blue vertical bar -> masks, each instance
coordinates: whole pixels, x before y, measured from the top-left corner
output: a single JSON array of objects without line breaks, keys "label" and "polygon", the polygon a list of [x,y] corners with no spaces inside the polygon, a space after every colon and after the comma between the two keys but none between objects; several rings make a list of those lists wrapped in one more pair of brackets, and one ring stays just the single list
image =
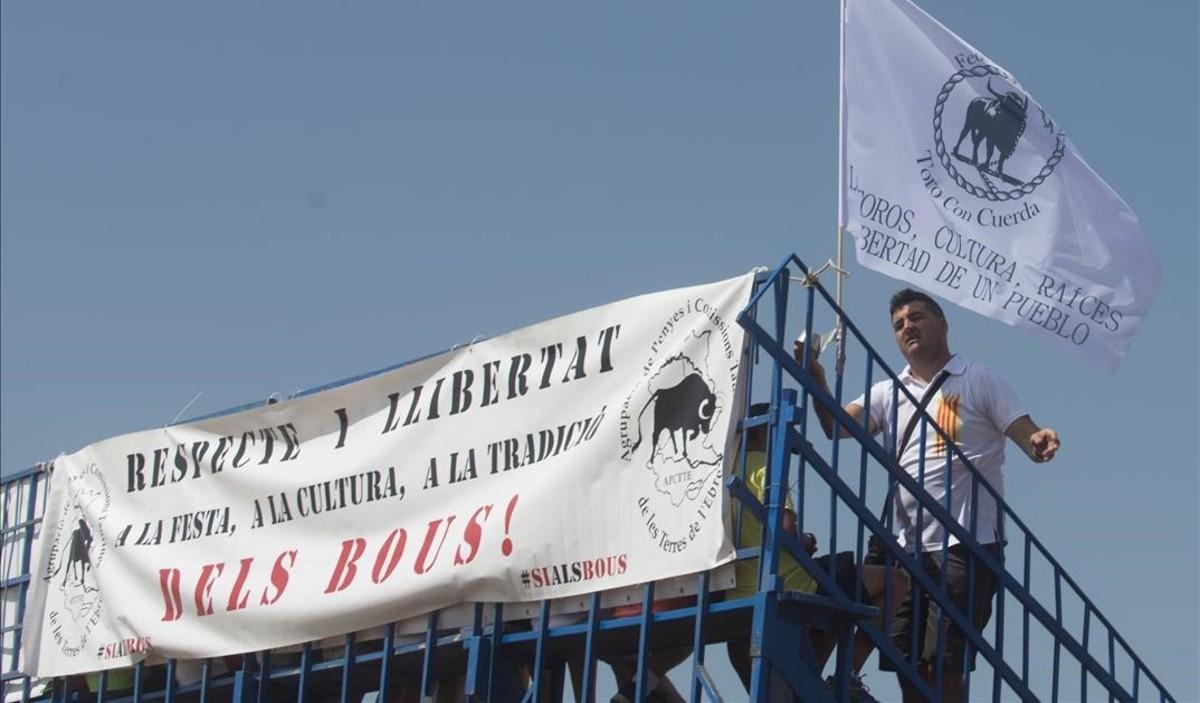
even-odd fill
[{"label": "blue vertical bar", "polygon": [[[779,556],[778,536],[782,521],[782,492],[786,490],[786,475],[788,462],[785,424],[781,422],[782,408],[785,402],[790,402],[789,411],[795,402],[796,391],[782,388],[783,373],[780,361],[773,356],[771,376],[771,409],[768,426],[767,479],[764,483],[764,493],[766,512],[762,526],[762,543],[760,551],[758,586],[752,618],[750,650],[752,660],[751,699],[762,703],[767,697],[769,652],[762,651],[767,644],[764,635],[767,620],[765,592],[776,590]],[[788,275],[777,276],[773,284],[775,312],[775,339],[785,339]],[[811,331],[812,309],[809,305],[806,318],[806,329]],[[802,368],[807,369],[807,354],[801,360]]]},{"label": "blue vertical bar", "polygon": [[638,641],[638,657],[636,673],[636,701],[644,701],[649,693],[646,687],[648,663],[648,658],[650,654],[650,647],[649,643],[654,595],[654,582],[647,582],[643,587],[643,595],[640,627]]},{"label": "blue vertical bar", "polygon": [[548,599],[543,599],[540,604],[540,619],[536,643],[534,667],[533,666],[531,691],[533,701],[541,700],[542,688],[542,678],[546,648],[546,636],[550,614],[550,603]]},{"label": "blue vertical bar", "polygon": [[600,614],[600,596],[599,592],[593,592],[589,597],[589,602],[584,657],[584,667],[581,685],[581,694],[585,700],[581,703],[593,703],[595,699],[596,674],[598,658],[596,651],[596,640],[598,635]]},{"label": "blue vertical bar", "polygon": [[[1061,660],[1061,643],[1055,636],[1052,670],[1052,703],[1057,703],[1059,694],[1059,687]],[[1058,567],[1054,564],[1053,571],[1055,598],[1055,611],[1056,623],[1061,627],[1063,623],[1061,576]]]},{"label": "blue vertical bar", "polygon": [[[979,543],[979,478],[971,475],[971,539]],[[967,594],[973,594],[976,583],[977,559],[967,559]],[[962,697],[968,702],[971,698],[971,666],[964,666],[962,673]],[[971,661],[971,655],[974,648],[969,637],[967,639],[966,646],[962,652],[962,661],[966,662]],[[967,597],[967,620],[974,622],[974,597]]]},{"label": "blue vertical bar", "polygon": [[[889,445],[892,454],[899,462],[901,458],[897,452],[898,439],[899,385],[896,379],[892,377],[890,407],[888,427],[880,427],[881,432],[886,433],[888,440],[884,445]],[[884,507],[885,525],[890,533],[895,533],[896,509],[900,487],[896,478],[889,475]],[[920,606],[920,587],[915,578],[909,578],[909,597],[916,608]],[[915,669],[919,656],[914,639],[912,639],[908,664]],[[883,549],[885,568],[890,571],[895,565],[895,559],[891,550]],[[920,550],[910,543],[905,543],[905,550],[914,555],[919,569],[921,565]],[[898,471],[904,471],[903,467],[899,467]]]},{"label": "blue vertical bar", "polygon": [[[22,583],[19,587],[20,591],[16,607],[15,620],[21,626],[14,630],[13,639],[13,670],[17,668],[22,642],[24,616],[29,586],[34,576],[31,562],[32,556],[33,534],[39,481],[45,470],[44,465],[40,465],[42,470],[34,473],[28,477],[29,485],[29,499],[27,508],[22,549],[22,566],[23,575],[28,575],[29,579]],[[27,677],[25,684],[27,697],[30,683]]]},{"label": "blue vertical bar", "polygon": [[[780,433],[785,439],[793,422],[798,423],[800,439],[806,439],[807,435],[808,393],[800,394],[797,402],[795,391],[792,391],[790,407],[798,407],[798,411],[789,414],[786,420],[779,424]],[[798,527],[805,524],[805,507],[804,464],[801,458],[797,470],[797,486],[795,502],[796,523]],[[776,338],[782,342],[786,339],[787,285],[782,285],[776,290],[782,292],[782,299],[776,300]],[[815,290],[813,286],[807,286],[806,291],[805,336],[808,344],[816,343],[819,348],[819,341],[813,339],[814,298]],[[785,471],[779,478],[781,489],[779,496],[781,500],[790,490],[786,468],[790,461],[791,454],[788,442],[782,443]],[[779,377],[776,381],[782,391],[782,366],[776,361],[774,367],[778,372]],[[801,361],[803,370],[809,373],[808,356],[806,352]],[[781,523],[770,523],[773,531],[781,528]],[[782,283],[786,284],[788,277],[782,277]],[[770,573],[778,573],[777,568]],[[773,445],[772,450],[779,449]]]},{"label": "blue vertical bar", "polygon": [[[210,690],[211,676],[212,669],[211,660],[206,658],[202,663],[201,672],[200,695],[200,703],[207,703]],[[303,697],[298,700],[303,702]]]},{"label": "blue vertical bar", "polygon": [[246,699],[245,683],[246,671],[244,667],[233,673],[233,683],[231,695],[231,703],[243,703]]},{"label": "blue vertical bar", "polygon": [[[3,547],[8,544],[10,532],[14,534],[14,540],[19,538],[24,542],[24,532],[20,525],[21,502],[13,499],[15,509],[10,508],[10,495],[19,497],[21,488],[25,483],[25,479],[21,478],[14,481],[0,484],[0,500],[4,510],[0,510],[0,558],[4,555]],[[8,618],[9,613],[6,608],[0,608],[0,638],[4,637],[10,630]],[[13,648],[11,662],[6,664],[3,673],[17,670],[20,648]],[[18,572],[16,576],[30,576],[28,567],[18,563]],[[6,571],[0,571],[0,580],[6,581],[12,576]],[[12,626],[14,633],[20,631],[20,622]]]},{"label": "blue vertical bar", "polygon": [[[913,544],[907,546],[915,556],[919,568],[923,568],[925,557],[923,523],[923,503],[918,502],[915,525],[913,527]],[[926,424],[924,418],[919,418],[918,439],[918,470],[917,483],[923,491],[925,483],[925,466]],[[912,627],[910,635],[910,648],[915,666],[920,656],[920,633],[918,627]],[[913,578],[910,582],[915,613],[923,602],[920,584]],[[902,438],[897,435],[893,441],[898,462],[903,460],[902,452],[906,449],[899,445]],[[926,617],[931,616],[932,602],[926,605]],[[899,489],[897,485],[895,500],[899,501]],[[939,619],[937,626],[940,635],[942,623]],[[941,690],[935,684],[935,690]],[[939,607],[939,614],[943,611]],[[897,405],[896,416],[899,410]]]},{"label": "blue vertical bar", "polygon": [[389,699],[390,687],[390,676],[392,661],[394,655],[396,622],[392,622],[385,627],[382,645],[380,671],[378,702],[383,703]]},{"label": "blue vertical bar", "polygon": [[[469,640],[464,643],[468,649],[468,660],[465,680],[466,684],[464,692],[467,700],[473,702],[483,700],[480,695],[481,679],[484,675],[490,676],[491,672],[487,669],[482,659],[487,653],[484,648],[488,646],[488,641],[483,635],[483,603],[476,603],[473,607],[473,614]],[[380,697],[380,703],[387,699]]]},{"label": "blue vertical bar", "polygon": [[261,684],[258,688],[255,699],[257,703],[267,703],[268,696],[267,694],[268,684],[272,667],[272,653],[270,649],[265,649],[260,654],[260,660],[259,664]]},{"label": "blue vertical bar", "polygon": [[[978,543],[979,482],[978,477],[972,476],[970,484],[970,509],[971,521],[969,533],[972,540]],[[977,569],[977,560],[971,557],[968,561],[967,589],[966,593],[973,594],[975,589]],[[970,666],[963,665],[964,683],[963,694],[965,700],[969,700],[971,676]],[[968,597],[967,602],[967,610],[966,614],[969,621],[974,622],[974,598]],[[965,644],[964,653],[964,663],[971,660],[973,645],[968,637]]]},{"label": "blue vertical bar", "polygon": [[341,703],[348,703],[350,692],[350,672],[354,662],[354,651],[355,637],[354,633],[350,633],[344,636],[341,683],[339,692]]},{"label": "blue vertical bar", "polygon": [[301,703],[306,702],[309,682],[311,676],[312,660],[312,642],[306,642],[302,647],[300,669],[297,685],[297,700]]},{"label": "blue vertical bar", "polygon": [[[939,608],[939,618],[936,648],[935,679],[935,690],[939,691],[943,690],[944,680],[944,656],[947,643],[947,616],[944,608]],[[942,506],[953,516],[952,502],[953,464],[952,444],[935,422],[934,426],[935,436],[935,448],[938,437],[943,441],[945,454],[945,493]],[[941,525],[941,552],[939,574],[939,586],[942,592],[948,595],[947,582],[947,572],[949,545],[949,528],[945,525]],[[974,558],[968,551],[968,563],[974,563]],[[921,421],[923,433],[927,427],[923,417]],[[927,406],[932,405],[933,400],[931,397]],[[966,599],[969,604],[973,599],[969,597]],[[921,445],[925,445],[923,436]]]},{"label": "blue vertical bar", "polygon": [[[1004,661],[1004,629],[1005,615],[1004,611],[1005,595],[1005,589],[1002,584],[997,590],[996,601],[995,649],[1001,661]],[[999,667],[995,667],[993,678],[993,703],[1000,703],[1002,686],[1002,680]]]},{"label": "blue vertical bar", "polygon": [[[764,483],[767,513],[763,528],[763,539],[760,561],[759,589],[777,589],[776,576],[779,572],[779,546],[777,536],[782,526],[784,499],[788,487],[787,474],[790,457],[787,429],[793,420],[797,394],[795,390],[782,388],[782,366],[777,358],[772,362],[772,411],[770,416],[767,481]],[[777,277],[775,285],[775,339],[785,339],[788,277],[784,275]],[[812,326],[812,304],[807,309],[805,329],[810,334]],[[803,501],[796,505],[797,525],[803,524]],[[807,353],[801,361],[807,371]]]},{"label": "blue vertical bar", "polygon": [[241,656],[242,664],[241,668],[235,675],[235,690],[237,693],[235,699],[238,703],[246,701],[248,696],[251,692],[250,688],[253,684],[253,672],[254,654],[246,653]]},{"label": "blue vertical bar", "polygon": [[[837,570],[836,557],[838,553],[837,540],[837,521],[838,499],[835,491],[829,490],[829,501],[830,527],[827,554],[831,555],[830,560],[833,571],[832,575],[836,578]],[[840,432],[835,426],[832,438],[830,466],[835,473],[839,474],[840,450]],[[835,399],[840,406],[842,391],[842,374],[838,373],[835,378]],[[802,466],[798,473],[798,480],[803,481],[805,472]],[[807,411],[801,411],[801,417],[806,424],[808,415]],[[797,530],[802,532],[801,524],[797,523]],[[806,393],[803,398],[808,398]]]},{"label": "blue vertical bar", "polygon": [[[1085,598],[1084,605],[1084,617],[1082,643],[1081,642],[1084,653],[1091,653],[1089,642],[1090,638],[1090,605]],[[1087,701],[1087,668],[1081,665],[1081,701]]]},{"label": "blue vertical bar", "polygon": [[97,703],[107,703],[108,697],[108,688],[109,670],[102,670],[99,675],[97,698]]},{"label": "blue vertical bar", "polygon": [[[769,691],[769,663],[776,657],[771,649],[776,640],[765,636],[769,628],[768,610],[775,611],[769,607],[768,599],[773,598],[779,587],[780,535],[785,507],[783,497],[786,489],[791,450],[788,434],[791,423],[795,420],[797,391],[776,386],[772,391],[780,400],[772,409],[770,424],[770,450],[768,456],[768,477],[766,483],[767,510],[763,533],[763,545],[760,558],[759,589],[756,595],[751,638],[752,673],[751,680],[751,697],[758,703],[766,702]],[[795,643],[788,644],[795,648]]]},{"label": "blue vertical bar", "polygon": [[176,681],[175,683],[176,673],[176,658],[171,658],[167,660],[166,669],[166,677],[164,699],[166,703],[173,703],[175,697]]},{"label": "blue vertical bar", "polygon": [[766,597],[761,591],[754,596],[755,604],[751,627],[749,651],[751,658],[751,677],[750,696],[749,700],[755,703],[768,703],[770,670],[769,659],[764,649],[765,643],[764,631],[767,618],[765,617]]},{"label": "blue vertical bar", "polygon": [[699,573],[693,641],[693,672],[690,699],[693,703],[699,703],[702,683],[702,673],[704,665],[706,618],[710,600],[709,587],[710,575],[708,571]]},{"label": "blue vertical bar", "polygon": [[[1108,672],[1116,681],[1115,654],[1115,643],[1112,628],[1108,628]],[[1114,693],[1110,690],[1109,699],[1111,703],[1116,700]]]},{"label": "blue vertical bar", "polygon": [[[927,423],[922,415],[918,421],[918,471],[917,482],[921,489],[925,491]],[[918,500],[914,532],[914,551],[919,554],[924,554],[925,550],[924,539],[924,503]],[[902,461],[902,456],[897,458]]]},{"label": "blue vertical bar", "polygon": [[138,662],[134,668],[134,675],[133,698],[134,703],[141,703],[143,693],[145,680],[144,679],[145,669],[144,660]]},{"label": "blue vertical bar", "polygon": [[433,677],[432,672],[434,660],[434,651],[437,645],[438,611],[434,610],[428,614],[423,657],[423,663],[421,669],[421,697],[426,698],[432,696]]},{"label": "blue vertical bar", "polygon": [[[1029,685],[1030,637],[1030,609],[1026,606],[1023,610],[1022,666],[1022,680],[1028,688]],[[1025,534],[1023,581],[1023,587],[1028,594],[1031,588],[1031,566],[1032,556],[1030,535]]]},{"label": "blue vertical bar", "polygon": [[493,621],[492,625],[493,643],[489,656],[489,670],[490,674],[487,685],[486,700],[490,702],[496,700],[499,694],[496,688],[498,669],[499,652],[502,645],[503,633],[503,605],[495,602],[493,612]]},{"label": "blue vertical bar", "polygon": [[[865,377],[866,387],[864,394],[864,418],[865,426],[869,433],[871,421],[873,360],[867,353],[867,364]],[[890,633],[890,617],[892,585],[892,569],[886,567],[884,578],[884,610],[882,624],[884,634]],[[867,498],[867,477],[868,455],[864,448],[860,454],[860,464],[858,497],[860,501],[865,503]],[[856,566],[858,573],[862,573],[864,558],[864,522],[858,519],[856,535]],[[854,597],[857,603],[863,601],[863,579],[856,579]],[[842,429],[835,424],[834,437],[840,436]],[[886,514],[882,517],[886,525]],[[877,539],[883,539],[882,535]]]}]

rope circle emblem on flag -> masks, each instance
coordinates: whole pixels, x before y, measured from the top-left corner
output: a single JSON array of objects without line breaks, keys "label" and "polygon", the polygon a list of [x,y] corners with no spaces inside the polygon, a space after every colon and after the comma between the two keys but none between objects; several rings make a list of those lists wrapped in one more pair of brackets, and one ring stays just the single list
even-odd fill
[{"label": "rope circle emblem on flag", "polygon": [[[974,98],[968,107],[963,129],[953,151],[948,151],[944,143],[943,114],[946,103],[956,86],[966,79],[996,76],[1008,79],[998,68],[988,65],[960,69],[944,84],[936,99],[933,119],[935,150],[944,169],[959,187],[976,197],[996,202],[1016,200],[1030,194],[1048,178],[1065,154],[1065,140],[1060,130],[1055,133],[1056,142],[1054,151],[1038,173],[1027,182],[1022,182],[1003,173],[1003,164],[1015,148],[1025,128],[1025,110],[1029,99],[1012,92],[1002,95],[991,88],[989,81],[988,89],[996,98]],[[956,158],[975,167],[983,186],[968,181],[953,163]],[[974,148],[970,160],[959,153],[959,147],[967,136],[971,137]],[[978,162],[979,144],[987,140],[987,156],[982,164]],[[990,161],[993,150],[998,147],[1000,155],[997,169],[992,171]],[[1043,126],[1052,129],[1053,125],[1043,113]],[[1006,190],[1001,188],[1005,184],[1016,186]],[[999,119],[1007,119],[1007,124],[1000,125]]]}]

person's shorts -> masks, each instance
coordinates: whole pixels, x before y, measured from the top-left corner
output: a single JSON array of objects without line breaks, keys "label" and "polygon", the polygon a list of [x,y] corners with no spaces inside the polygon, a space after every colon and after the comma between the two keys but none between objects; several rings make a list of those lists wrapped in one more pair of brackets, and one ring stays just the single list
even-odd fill
[{"label": "person's shorts", "polygon": [[[729,600],[753,596],[758,590],[758,578],[759,560],[755,558],[735,561],[735,587],[725,591],[724,599]],[[816,590],[816,583],[808,573],[788,554],[781,554],[779,573],[783,581],[781,590],[811,593]]]},{"label": "person's shorts", "polygon": [[[832,575],[835,581],[843,593],[851,598],[855,597],[856,590],[861,579],[860,573],[855,564],[855,554],[851,551],[845,551],[832,555],[827,554],[815,559],[817,566]],[[834,594],[829,592],[823,587],[818,584],[817,595],[832,597]]]},{"label": "person's shorts", "polygon": [[[996,584],[995,575],[980,563],[975,564],[973,590],[968,594],[969,565],[974,559],[965,545],[957,544],[950,547],[946,556],[946,587],[951,600],[959,610],[968,615],[977,630],[982,630],[990,619]],[[931,663],[936,660],[938,648],[938,626],[942,621],[940,608],[937,603],[930,600],[926,591],[922,589],[920,601],[914,614],[913,587],[911,584],[909,593],[892,620],[891,635],[892,643],[907,656],[912,655],[915,628],[918,662]],[[967,666],[963,665],[966,646],[966,636],[946,615],[944,621],[943,650],[943,666],[961,671],[975,668],[975,649]],[[935,581],[941,580],[941,552],[922,553],[921,563],[924,571]],[[995,543],[983,546],[997,561],[1002,561],[1002,545]],[[896,670],[890,662],[881,657],[880,670]]]}]

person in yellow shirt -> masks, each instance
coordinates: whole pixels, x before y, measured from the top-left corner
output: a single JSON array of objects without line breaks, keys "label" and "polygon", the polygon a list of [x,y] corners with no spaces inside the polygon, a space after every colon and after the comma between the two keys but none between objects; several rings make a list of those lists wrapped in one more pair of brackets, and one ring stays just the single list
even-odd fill
[{"label": "person in yellow shirt", "polygon": [[[818,567],[830,571],[840,589],[852,597],[861,578],[863,602],[882,610],[884,605],[886,566],[864,565],[860,571],[856,566],[853,551],[816,558]],[[764,500],[767,476],[767,425],[759,425],[745,432],[744,439],[746,446],[745,471],[741,474],[746,486],[760,502]],[[785,590],[826,595],[813,578],[790,554],[783,552],[780,559],[779,573]],[[758,591],[759,559],[738,560],[735,565],[735,588],[726,591],[725,600],[749,597]],[[855,675],[851,688],[852,700],[871,701],[858,673],[873,650],[873,644],[863,632],[855,635],[852,663]],[[751,673],[748,637],[727,641],[727,651],[731,664],[749,692]],[[748,511],[743,511],[737,541],[738,548],[761,547],[763,534],[762,524]],[[814,631],[812,644],[818,658],[818,666],[824,667],[836,643],[831,633]],[[892,602],[889,609],[894,613],[908,589],[907,574],[893,567],[891,578]],[[783,529],[797,538],[796,514],[790,495],[786,499]],[[817,551],[816,538],[806,532],[801,539],[810,556]],[[769,404],[757,403],[750,407],[749,417],[767,415]]]}]

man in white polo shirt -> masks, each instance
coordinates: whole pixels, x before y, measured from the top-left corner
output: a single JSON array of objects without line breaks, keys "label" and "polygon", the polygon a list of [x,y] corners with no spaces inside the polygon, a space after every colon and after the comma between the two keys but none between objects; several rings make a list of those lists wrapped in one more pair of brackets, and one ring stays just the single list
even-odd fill
[{"label": "man in white polo shirt", "polygon": [[[897,345],[908,364],[897,377],[918,402],[945,375],[924,408],[1000,496],[1004,496],[1002,471],[1006,436],[1034,462],[1051,461],[1060,445],[1056,431],[1036,426],[1009,386],[991,368],[953,356],[948,347],[948,325],[941,307],[929,295],[906,288],[893,295],[889,305]],[[936,430],[915,425],[907,442],[904,433],[918,407],[901,392],[893,409],[892,381],[878,383],[843,409],[873,434],[883,433],[883,445],[895,454],[900,440],[900,465],[965,528],[999,560],[1003,544],[1002,518],[998,518],[996,502],[983,486],[974,486],[973,476]],[[981,630],[990,618],[995,585],[994,574],[976,562],[973,589],[968,593],[970,553],[951,533],[944,561],[947,591],[960,611],[971,614],[975,626]],[[900,487],[895,494],[899,544],[921,555],[922,566],[936,581],[942,577],[944,528],[909,492]],[[924,593],[915,608],[911,592],[892,622],[892,641],[900,651],[910,655],[913,628],[918,633],[917,661],[924,680],[934,684],[939,609]],[[950,625],[943,637],[943,701],[961,701],[963,667],[975,668],[973,661],[964,662],[965,635]],[[831,414],[819,404],[813,404],[826,435],[831,436],[835,422]],[[817,383],[825,384],[825,372],[810,350],[809,367]],[[922,699],[901,677],[905,703]],[[802,360],[805,346],[797,341],[796,360]]]}]

